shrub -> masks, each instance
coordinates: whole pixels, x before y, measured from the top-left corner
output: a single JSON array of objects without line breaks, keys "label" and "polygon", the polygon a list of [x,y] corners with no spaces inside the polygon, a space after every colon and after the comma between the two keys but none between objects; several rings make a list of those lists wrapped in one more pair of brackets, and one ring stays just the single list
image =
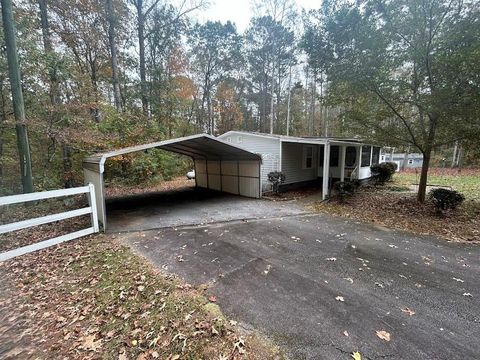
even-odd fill
[{"label": "shrub", "polygon": [[357,185],[355,182],[346,180],[348,181],[340,181],[336,182],[333,184],[333,188],[339,198],[340,202],[344,202],[345,198],[348,197],[352,196],[355,192]]},{"label": "shrub", "polygon": [[465,199],[464,195],[456,191],[442,188],[437,188],[430,191],[429,195],[434,204],[436,208],[437,213],[441,213],[446,210],[453,210],[457,208]]},{"label": "shrub", "polygon": [[392,162],[387,162],[385,163],[377,164],[371,166],[371,176],[376,185],[377,184],[383,185],[385,182],[390,181],[397,168],[396,164]]},{"label": "shrub", "polygon": [[268,176],[268,180],[272,185],[272,191],[276,193],[280,192],[279,191],[279,187],[285,180],[285,175],[281,172],[277,171],[273,171],[273,172],[268,173],[267,178]]}]

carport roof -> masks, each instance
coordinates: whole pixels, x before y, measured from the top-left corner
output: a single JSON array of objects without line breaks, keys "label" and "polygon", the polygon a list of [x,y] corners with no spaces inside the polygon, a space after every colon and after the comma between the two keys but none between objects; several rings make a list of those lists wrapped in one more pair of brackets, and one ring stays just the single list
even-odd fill
[{"label": "carport roof", "polygon": [[146,144],[129,147],[103,153],[93,155],[84,159],[83,163],[83,167],[98,171],[103,174],[105,161],[109,158],[127,154],[135,152],[144,151],[155,148],[161,149],[189,156],[195,159],[230,160],[256,160],[261,161],[261,155],[253,153],[221,140],[207,134],[199,134],[195,135]]}]

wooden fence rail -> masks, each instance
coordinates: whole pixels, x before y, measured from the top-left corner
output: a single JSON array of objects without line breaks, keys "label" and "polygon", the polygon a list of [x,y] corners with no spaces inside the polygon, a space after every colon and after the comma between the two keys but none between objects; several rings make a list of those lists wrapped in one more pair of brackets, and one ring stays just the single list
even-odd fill
[{"label": "wooden fence rail", "polygon": [[91,215],[91,222],[92,226],[81,230],[40,242],[31,245],[25,246],[0,253],[0,261],[4,261],[18,256],[42,249],[64,242],[98,232],[99,232],[99,226],[95,198],[95,190],[93,184],[89,184],[85,186],[74,188],[32,193],[10,196],[0,197],[0,206],[34,201],[52,198],[69,196],[86,193],[87,194],[90,206],[83,208],[45,216],[30,219],[2,225],[0,225],[0,234],[54,222],[62,220],[89,214]]}]

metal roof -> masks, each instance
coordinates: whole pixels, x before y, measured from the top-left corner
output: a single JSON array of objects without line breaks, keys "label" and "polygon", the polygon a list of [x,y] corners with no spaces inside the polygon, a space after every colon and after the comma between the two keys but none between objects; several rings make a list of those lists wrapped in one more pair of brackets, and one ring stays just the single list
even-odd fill
[{"label": "metal roof", "polygon": [[195,135],[146,144],[134,146],[92,155],[83,160],[83,167],[102,173],[104,172],[104,163],[109,158],[127,154],[135,152],[144,151],[155,148],[169,151],[192,157],[192,158],[197,159],[228,160],[262,160],[261,155],[253,153],[244,149],[218,139],[208,134],[198,134]]},{"label": "metal roof", "polygon": [[309,136],[301,137],[289,136],[277,134],[270,134],[258,132],[251,132],[232,130],[218,136],[221,138],[233,133],[240,134],[251,135],[266,138],[277,139],[283,142],[290,142],[312,144],[322,144],[331,143],[335,145],[337,144],[354,145],[371,145],[366,143],[361,139],[355,138],[347,138],[329,137]]}]

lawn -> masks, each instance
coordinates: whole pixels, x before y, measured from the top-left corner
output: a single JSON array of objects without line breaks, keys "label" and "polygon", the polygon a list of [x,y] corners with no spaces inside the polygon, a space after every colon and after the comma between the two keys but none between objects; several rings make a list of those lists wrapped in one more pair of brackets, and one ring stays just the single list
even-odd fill
[{"label": "lawn", "polygon": [[[462,170],[447,168],[433,168],[429,170],[428,183],[430,185],[437,185],[450,187],[454,190],[458,191],[465,195],[467,200],[471,200],[480,201],[480,169],[462,169]],[[394,174],[394,184],[401,186],[408,186],[418,184],[420,176],[420,170],[410,169]]]}]

